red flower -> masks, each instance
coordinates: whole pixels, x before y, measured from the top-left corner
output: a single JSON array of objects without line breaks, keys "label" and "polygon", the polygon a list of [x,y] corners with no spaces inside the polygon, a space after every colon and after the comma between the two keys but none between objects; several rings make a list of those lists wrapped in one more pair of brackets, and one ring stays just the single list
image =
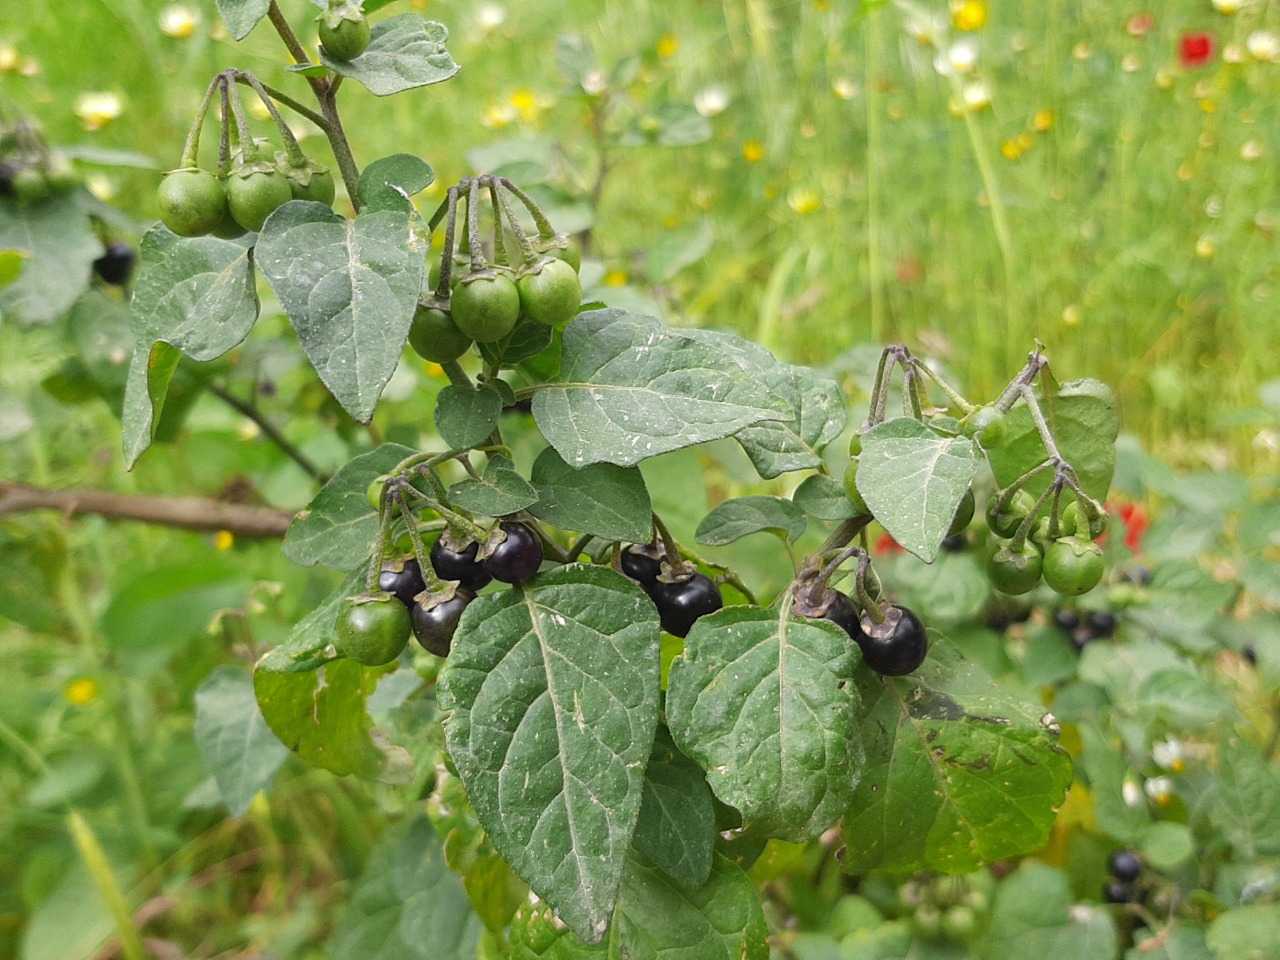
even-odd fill
[{"label": "red flower", "polygon": [[1185,68],[1192,69],[1204,66],[1212,59],[1215,47],[1214,39],[1210,34],[1202,32],[1184,34],[1180,39],[1178,46],[1178,55],[1181,65]]},{"label": "red flower", "polygon": [[904,548],[899,545],[887,531],[881,533],[873,547],[873,552],[878,555],[893,553],[904,552]]},{"label": "red flower", "polygon": [[1126,547],[1136,554],[1140,549],[1142,539],[1150,523],[1149,514],[1143,506],[1133,503],[1127,503],[1120,506],[1118,514],[1125,527],[1125,535],[1123,541]]}]

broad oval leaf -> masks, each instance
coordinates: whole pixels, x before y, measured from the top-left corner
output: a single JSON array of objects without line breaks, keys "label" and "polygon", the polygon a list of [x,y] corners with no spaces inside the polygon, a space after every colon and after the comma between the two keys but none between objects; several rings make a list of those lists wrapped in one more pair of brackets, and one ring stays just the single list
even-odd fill
[{"label": "broad oval leaf", "polygon": [[684,652],[671,663],[666,705],[668,723],[678,747],[706,770],[710,787],[721,800],[741,811],[745,825],[760,832],[799,843],[817,836],[836,823],[851,802],[861,769],[862,747],[857,723],[858,693],[851,679],[858,660],[857,648],[840,628],[830,622],[793,617],[787,603],[781,611],[736,605],[697,621],[687,637]]},{"label": "broad oval leaf", "polygon": [[660,725],[645,774],[644,793],[634,839],[635,848],[676,882],[686,887],[698,887],[706,882],[711,869],[715,833],[715,817],[712,796],[700,766],[679,751],[666,728]]},{"label": "broad oval leaf", "polygon": [[468,478],[453,485],[448,492],[449,500],[452,504],[482,516],[499,517],[518,512],[535,503],[539,496],[532,484],[517,473],[511,461],[500,457],[492,457],[486,465],[483,475],[479,480]]},{"label": "broad oval leaf", "polygon": [[347,220],[322,203],[290,200],[271,214],[259,235],[256,247],[257,262],[291,321],[306,354],[329,390],[355,419],[366,423],[372,416],[379,397],[399,361],[421,288],[424,260],[418,241],[410,231],[407,211],[378,211]]},{"label": "broad oval leaf", "polygon": [[357,187],[357,191],[362,207],[371,210],[387,209],[408,211],[411,197],[426,188],[434,179],[434,170],[427,162],[413,155],[400,153],[381,158],[370,163],[361,173]]},{"label": "broad oval leaf", "polygon": [[542,434],[568,464],[578,467],[599,461],[628,467],[650,457],[730,435],[755,422],[783,419],[790,414],[788,404],[747,373],[726,353],[665,326],[657,319],[611,307],[578,315],[564,330],[560,374],[534,394],[533,411]]},{"label": "broad oval leaf", "polygon": [[1280,944],[1275,935],[1280,926],[1280,903],[1255,903],[1227,910],[1218,915],[1208,927],[1206,941],[1217,960],[1280,960]]},{"label": "broad oval leaf", "polygon": [[272,0],[217,0],[219,10],[233,38],[238,41],[244,39],[267,14]]},{"label": "broad oval leaf", "polygon": [[723,546],[754,533],[771,532],[792,542],[803,534],[807,526],[807,521],[802,510],[792,501],[778,497],[759,495],[735,498],[718,504],[700,523],[695,533],[697,543],[712,546]]},{"label": "broad oval leaf", "polygon": [[334,60],[320,48],[320,59],[324,66],[338,74],[357,80],[375,95],[384,96],[450,79],[460,68],[444,46],[448,38],[448,30],[440,23],[425,20],[417,14],[406,13],[373,24],[370,44],[363,54],[350,61]]},{"label": "broad oval leaf", "polygon": [[788,402],[793,412],[789,419],[750,426],[734,435],[763,479],[771,479],[785,472],[819,467],[822,463],[821,452],[844,431],[847,419],[843,395],[836,381],[818,375],[808,367],[778,364],[763,380],[769,388]]},{"label": "broad oval leaf", "polygon": [[1235,853],[1244,861],[1280,854],[1280,776],[1271,762],[1255,747],[1233,736],[1224,736],[1219,745],[1217,771],[1200,812],[1211,827],[1222,835]]},{"label": "broad oval leaf", "polygon": [[131,467],[150,444],[168,387],[182,353],[200,362],[214,360],[242,342],[254,326],[259,312],[252,248],[238,242],[209,237],[181,238],[158,224],[146,233],[140,247],[140,264],[134,288],[131,317],[136,343],[126,383],[122,422],[126,467]]},{"label": "broad oval leaf", "polygon": [[292,561],[306,567],[319,563],[341,570],[350,570],[368,557],[377,535],[378,515],[369,505],[367,491],[371,482],[417,452],[410,447],[389,443],[353,459],[339,469],[306,507],[293,518],[285,537],[282,550]]},{"label": "broad oval leaf", "polygon": [[652,506],[643,476],[638,467],[622,467],[607,463],[591,464],[576,470],[564,462],[553,448],[548,448],[535,460],[530,477],[538,493],[538,501],[529,509],[534,515],[562,529],[592,534],[604,539],[648,543],[652,533]]},{"label": "broad oval leaf", "polygon": [[822,474],[814,474],[804,480],[794,492],[792,498],[794,503],[807,514],[818,519],[830,521],[839,521],[852,518],[854,511],[841,483],[829,476]]},{"label": "broad oval leaf", "polygon": [[866,733],[867,769],[844,819],[844,869],[855,874],[878,868],[898,872],[927,869],[951,873],[968,872],[987,862],[1028,852],[1043,846],[1072,777],[1071,759],[1060,747],[1041,707],[1020,701],[998,688],[978,667],[963,659],[951,644],[933,632],[929,659],[913,674],[900,678],[883,678],[863,669],[857,677],[863,704],[861,727]]},{"label": "broad oval leaf", "polygon": [[20,271],[10,282],[0,287],[0,319],[17,324],[51,324],[64,314],[89,285],[93,261],[103,253],[103,246],[74,192],[27,204],[8,202],[0,204],[0,251],[20,251]]},{"label": "broad oval leaf", "polygon": [[388,830],[371,853],[361,877],[357,880],[326,947],[326,957],[337,960],[474,960],[484,929],[456,875],[447,866],[443,841],[426,817],[418,815]]},{"label": "broad oval leaf", "polygon": [[1023,863],[1016,873],[999,885],[987,934],[975,944],[974,955],[982,960],[1033,957],[1039,960],[1080,960],[1084,958],[1113,958],[1116,953],[1116,930],[1110,915],[1104,907],[1072,906],[1069,880],[1062,871],[1032,860]]},{"label": "broad oval leaf", "polygon": [[447,745],[479,819],[499,853],[583,941],[599,943],[608,928],[640,807],[644,774],[658,718],[659,685],[657,612],[638,586],[606,567],[572,564],[542,574],[509,590],[476,598],[465,612],[440,678],[438,696],[441,707],[452,712],[445,725]]},{"label": "broad oval leaf", "polygon": [[[1104,500],[1109,490],[1116,463],[1115,442],[1120,428],[1115,397],[1106,384],[1091,378],[1064,382],[1051,394],[1039,398],[1045,419],[1062,456],[1073,466],[1085,491],[1095,499]],[[990,466],[999,484],[1004,487],[1046,459],[1048,454],[1025,403],[1020,402],[1006,415],[1004,438],[1000,444],[987,451]],[[1042,476],[1033,479],[1026,488],[1037,495],[1045,489],[1050,478]]]},{"label": "broad oval leaf", "polygon": [[485,441],[497,426],[503,405],[502,395],[494,386],[486,384],[478,387],[451,385],[441,390],[437,396],[434,419],[439,434],[451,449],[466,450],[474,447]]},{"label": "broad oval leaf", "polygon": [[245,813],[256,794],[269,786],[289,751],[269,729],[256,702],[251,676],[239,668],[222,667],[210,674],[195,692],[194,737],[206,765],[212,773],[222,800],[234,817]]},{"label": "broad oval leaf", "polygon": [[907,416],[878,424],[865,434],[857,474],[857,488],[875,517],[902,547],[928,563],[933,561],[981,461],[971,441],[963,437],[941,437],[922,422]]}]

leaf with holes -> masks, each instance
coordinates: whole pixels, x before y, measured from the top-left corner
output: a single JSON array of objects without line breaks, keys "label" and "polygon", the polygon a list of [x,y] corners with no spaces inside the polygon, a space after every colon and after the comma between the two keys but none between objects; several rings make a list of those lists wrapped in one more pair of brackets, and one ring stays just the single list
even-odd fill
[{"label": "leaf with holes", "polygon": [[964,659],[947,640],[931,632],[929,658],[913,675],[885,679],[864,669],[857,677],[863,704],[860,726],[866,733],[867,767],[844,821],[844,869],[855,874],[877,869],[899,872],[928,869],[954,873],[970,872],[982,864],[1041,848],[1072,778],[1072,764],[1040,706],[1020,701],[998,687],[977,667]]},{"label": "leaf with holes", "polygon": [[601,461],[629,467],[653,456],[727,436],[759,421],[783,419],[790,414],[788,405],[740,367],[729,354],[665,326],[657,319],[615,308],[580,313],[564,330],[561,369],[557,378],[537,389],[532,409],[541,432],[567,463],[576,467]]},{"label": "leaf with holes", "polygon": [[671,665],[666,705],[668,724],[679,749],[706,769],[709,785],[721,800],[741,811],[745,825],[768,835],[799,842],[814,838],[835,824],[850,804],[861,768],[862,746],[857,722],[858,692],[851,679],[858,660],[857,650],[844,631],[831,622],[792,617],[788,602],[779,610],[736,605],[696,621],[686,640],[684,650]]},{"label": "leaf with holes", "polygon": [[411,233],[407,211],[378,211],[347,220],[322,203],[292,200],[275,210],[265,223],[255,246],[257,263],[283,306],[307,355],[326,386],[355,419],[366,423],[372,416],[379,397],[399,361],[421,289],[425,258],[418,239]]},{"label": "leaf with holes", "polygon": [[864,434],[856,481],[858,490],[875,517],[902,547],[926,562],[932,562],[981,461],[969,438],[940,436],[920,421],[905,416],[879,424]]},{"label": "leaf with holes", "polygon": [[580,938],[594,944],[604,937],[617,896],[643,793],[643,779],[658,718],[659,684],[657,611],[638,586],[606,567],[572,564],[542,574],[511,589],[477,598],[466,608],[440,679],[438,695],[441,708],[451,711],[445,727],[447,744],[477,815],[499,853]]}]

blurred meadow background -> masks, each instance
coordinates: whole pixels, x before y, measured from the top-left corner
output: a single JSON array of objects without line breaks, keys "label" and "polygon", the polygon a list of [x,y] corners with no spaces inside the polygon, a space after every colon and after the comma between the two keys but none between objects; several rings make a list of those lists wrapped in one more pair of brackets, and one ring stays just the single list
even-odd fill
[{"label": "blurred meadow background", "polygon": [[[946,364],[976,395],[987,396],[1014,372],[1037,338],[1047,347],[1059,377],[1097,376],[1118,390],[1128,430],[1174,460],[1249,468],[1276,464],[1278,150],[1280,143],[1280,10],[1273,1],[1183,0],[1149,5],[1082,0],[903,3],[739,0],[657,3],[606,1],[482,3],[411,0],[411,6],[447,25],[461,74],[449,83],[385,101],[351,88],[343,103],[359,161],[402,150],[428,158],[443,185],[477,168],[508,170],[562,199],[560,223],[589,230],[599,284],[659,302],[673,323],[727,327],[756,337],[789,360],[830,367],[855,345],[903,341]],[[0,92],[44,121],[53,143],[144,152],[161,170],[171,166],[208,75],[228,65],[253,69],[277,86],[290,87],[277,39],[264,28],[239,45],[227,39],[213,2],[168,5],[157,0],[78,0],[0,13]],[[98,190],[143,222],[152,215],[157,172],[100,168]],[[308,4],[284,4],[304,37],[315,38]],[[326,160],[321,137],[303,141]]]}]

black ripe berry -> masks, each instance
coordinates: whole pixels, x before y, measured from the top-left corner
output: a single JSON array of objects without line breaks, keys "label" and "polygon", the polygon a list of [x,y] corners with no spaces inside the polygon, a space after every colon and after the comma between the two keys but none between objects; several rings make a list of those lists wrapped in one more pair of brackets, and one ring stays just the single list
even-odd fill
[{"label": "black ripe berry", "polygon": [[946,552],[955,553],[964,551],[967,545],[967,538],[962,532],[954,535],[948,536],[942,540],[940,545],[942,550]]},{"label": "black ripe berry", "polygon": [[1086,618],[1086,624],[1094,638],[1098,639],[1110,637],[1114,634],[1117,622],[1114,615],[1106,611],[1095,611],[1088,614]]},{"label": "black ripe berry", "polygon": [[387,593],[394,594],[399,601],[409,608],[414,606],[416,595],[426,589],[420,566],[415,557],[404,560],[392,560],[384,563],[379,578],[379,589]]},{"label": "black ripe berry", "polygon": [[127,243],[113,242],[107,245],[105,253],[93,262],[94,273],[106,283],[115,286],[122,286],[126,284],[132,272],[136,257],[134,249]]},{"label": "black ripe berry", "polygon": [[436,656],[447,657],[451,648],[451,643],[463,612],[474,597],[469,591],[458,590],[453,597],[428,609],[419,602],[414,605],[411,612],[412,629],[414,637],[423,648]]},{"label": "black ripe berry", "polygon": [[1105,902],[1112,904],[1124,904],[1134,901],[1134,889],[1130,883],[1112,879],[1106,883],[1103,890],[1103,898]]},{"label": "black ripe berry", "polygon": [[624,575],[636,582],[647,592],[651,592],[661,571],[661,562],[654,554],[654,548],[632,544],[622,550],[619,560],[621,570]]},{"label": "black ripe berry", "polygon": [[507,536],[482,563],[487,573],[495,579],[512,584],[523,582],[536,574],[543,560],[542,546],[536,535],[524,524],[513,522],[503,522],[501,528]]},{"label": "black ripe berry", "polygon": [[719,589],[710,578],[701,573],[695,573],[686,579],[673,582],[657,581],[651,595],[658,610],[662,629],[677,637],[685,637],[698,619],[722,608],[723,602]]},{"label": "black ripe berry", "polygon": [[833,597],[821,617],[841,627],[852,640],[860,643],[865,640],[865,635],[862,630],[858,611],[848,596],[841,592],[832,590]]},{"label": "black ripe berry", "polygon": [[1075,611],[1067,608],[1061,608],[1054,613],[1053,622],[1061,631],[1069,635],[1073,633],[1080,625],[1080,617]]},{"label": "black ripe berry", "polygon": [[443,536],[433,544],[429,556],[429,560],[438,577],[448,581],[455,581],[468,590],[477,591],[493,579],[477,559],[479,547],[478,543],[470,543],[460,551],[455,551],[446,545]]},{"label": "black ripe berry", "polygon": [[1123,882],[1131,882],[1137,879],[1141,872],[1142,866],[1141,862],[1135,854],[1126,850],[1117,850],[1111,854],[1108,863],[1108,870],[1112,877]]},{"label": "black ripe berry", "polygon": [[877,624],[869,614],[861,619],[861,629],[865,636],[860,645],[866,665],[883,676],[901,676],[911,673],[922,664],[927,654],[928,642],[925,628],[915,613],[908,608],[888,603],[882,610],[883,620]]}]

